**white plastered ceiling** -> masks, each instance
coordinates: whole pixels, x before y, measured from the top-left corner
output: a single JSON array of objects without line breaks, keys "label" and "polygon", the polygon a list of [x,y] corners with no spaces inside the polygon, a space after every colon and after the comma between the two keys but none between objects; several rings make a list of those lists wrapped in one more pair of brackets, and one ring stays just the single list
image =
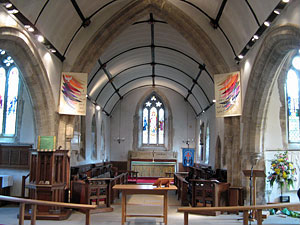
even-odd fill
[{"label": "white plastered ceiling", "polygon": [[[90,99],[100,105],[105,112],[110,114],[120,99],[135,88],[158,86],[173,90],[189,101],[196,114],[200,114],[204,110],[213,105],[214,93],[214,85],[212,69],[206,66],[212,64],[205,58],[201,58],[201,52],[186,39],[193,39],[194,31],[184,34],[154,11],[150,12],[132,22],[116,37],[112,35],[113,39],[94,62],[93,68],[89,72],[88,85],[88,92]],[[34,0],[11,0],[14,5],[51,43],[69,62],[75,62],[77,57],[90,45],[91,39],[123,9],[129,6],[143,2],[147,4],[155,4],[156,8],[170,6],[180,11],[206,33],[210,41],[208,45],[214,45],[218,50],[223,58],[227,68],[234,68],[236,64],[235,59],[255,33],[281,0],[160,0],[92,0],[50,0],[46,1]],[[216,28],[212,26],[212,22],[219,15]],[[86,22],[87,26],[83,26]]]}]

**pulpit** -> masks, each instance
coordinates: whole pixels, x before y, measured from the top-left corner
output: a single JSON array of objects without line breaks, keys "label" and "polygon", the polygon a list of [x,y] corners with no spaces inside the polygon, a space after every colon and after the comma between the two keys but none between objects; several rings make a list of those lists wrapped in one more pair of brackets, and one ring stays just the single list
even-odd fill
[{"label": "pulpit", "polygon": [[[49,152],[33,150],[30,156],[30,171],[29,184],[25,186],[29,191],[29,198],[33,199],[51,201],[60,202],[64,202],[67,200],[69,185],[70,169],[70,165],[69,158],[67,154],[69,150],[58,150]],[[42,206],[38,206],[37,211],[37,219],[58,220],[67,219],[70,215],[71,211],[62,208],[54,207]]]}]

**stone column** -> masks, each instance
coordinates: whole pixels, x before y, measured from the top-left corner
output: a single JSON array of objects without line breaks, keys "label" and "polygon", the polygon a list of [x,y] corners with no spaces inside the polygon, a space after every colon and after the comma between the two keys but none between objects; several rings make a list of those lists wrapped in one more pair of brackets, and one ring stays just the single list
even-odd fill
[{"label": "stone column", "polygon": [[240,117],[236,116],[238,117],[225,117],[224,120],[224,154],[226,154],[227,170],[227,181],[232,184],[230,185],[233,186],[240,186],[242,182],[241,160],[242,160],[240,156]]}]

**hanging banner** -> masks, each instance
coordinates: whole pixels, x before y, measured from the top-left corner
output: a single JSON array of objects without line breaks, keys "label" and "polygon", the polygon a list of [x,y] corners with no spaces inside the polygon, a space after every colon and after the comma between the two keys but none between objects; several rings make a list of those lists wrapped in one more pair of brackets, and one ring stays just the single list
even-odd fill
[{"label": "hanging banner", "polygon": [[59,107],[58,111],[60,114],[77,115],[85,115],[86,113],[86,105],[87,83],[87,78],[88,74],[86,73],[80,73],[62,72],[61,78],[60,97]]},{"label": "hanging banner", "polygon": [[217,74],[214,76],[215,90],[215,97],[216,101],[215,105],[216,111],[216,117],[220,117],[239,116],[242,114],[242,104],[241,87],[240,72],[238,71],[236,72],[229,73],[223,74]]},{"label": "hanging banner", "polygon": [[182,163],[184,167],[193,166],[194,166],[194,154],[195,150],[191,148],[182,148],[182,157],[183,155]]}]

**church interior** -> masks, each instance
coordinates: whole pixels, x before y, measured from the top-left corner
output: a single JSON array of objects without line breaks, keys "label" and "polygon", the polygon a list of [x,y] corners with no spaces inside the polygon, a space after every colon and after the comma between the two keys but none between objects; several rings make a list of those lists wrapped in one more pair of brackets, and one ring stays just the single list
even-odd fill
[{"label": "church interior", "polygon": [[[123,208],[126,201],[124,185],[152,185],[155,181],[166,188],[176,187],[177,191],[169,190],[169,224],[184,224],[183,213],[176,212],[179,207],[214,207],[266,205],[281,203],[295,203],[299,205],[289,208],[285,218],[292,224],[300,224],[298,220],[290,216],[300,218],[300,41],[300,0],[292,0],[98,0],[91,1],[83,0],[48,1],[27,0],[0,0],[0,219],[5,213],[16,219],[4,222],[17,224],[18,208],[10,208],[17,202],[1,201],[2,196],[66,203],[86,204],[96,206],[89,222],[85,222],[83,214],[55,206],[38,205],[36,209],[24,208],[25,219],[29,219],[34,210],[37,215],[37,224],[53,224],[59,220],[65,224],[118,224],[123,223]],[[189,215],[189,223],[226,224],[224,214],[206,210],[202,215]],[[156,207],[157,196],[139,198],[132,194],[128,201],[135,210],[141,210],[134,201]],[[161,223],[161,219],[149,219],[139,218],[127,224],[152,224]],[[272,219],[270,224],[284,224],[286,220]],[[243,224],[232,213],[230,217],[237,222],[227,224]],[[168,204],[162,208],[167,213]],[[163,217],[163,222],[167,225],[167,219]]]}]

